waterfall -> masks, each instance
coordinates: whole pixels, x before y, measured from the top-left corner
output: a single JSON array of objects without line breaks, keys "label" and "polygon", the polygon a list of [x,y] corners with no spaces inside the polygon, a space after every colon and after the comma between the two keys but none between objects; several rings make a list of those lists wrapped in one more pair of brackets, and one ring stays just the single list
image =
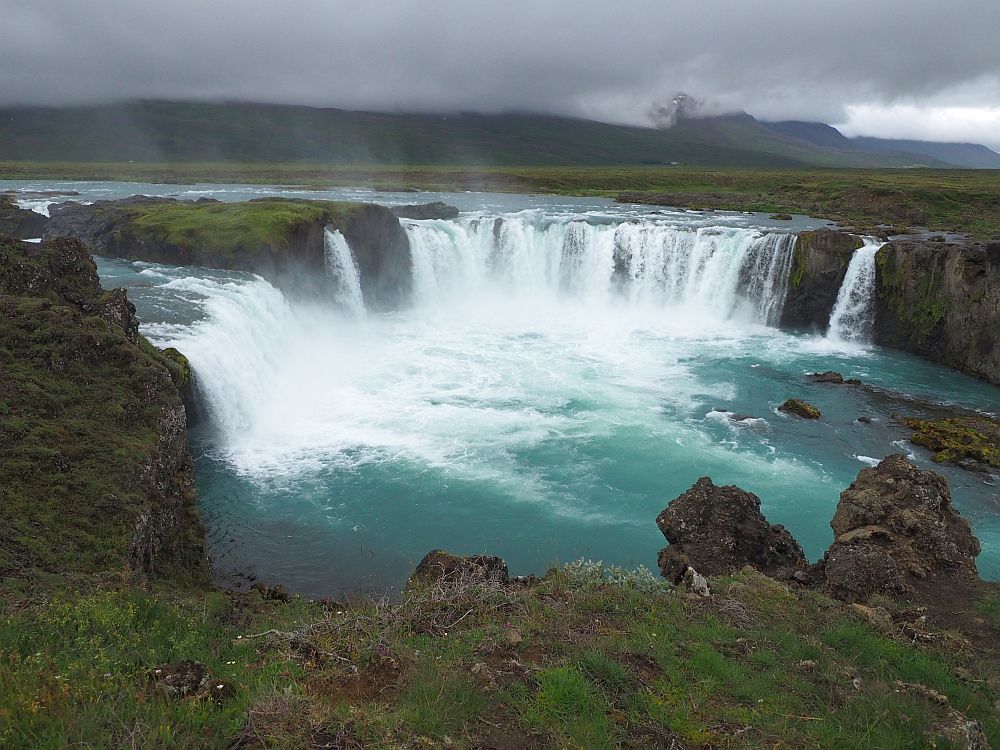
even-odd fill
[{"label": "waterfall", "polygon": [[591,305],[608,303],[616,293],[633,304],[685,307],[716,319],[727,319],[748,307],[755,322],[776,326],[784,305],[795,240],[795,235],[729,227],[681,227],[665,222],[594,223],[578,220],[536,221],[517,215],[504,217],[499,226],[493,217],[452,221],[412,221],[404,223],[413,256],[415,299],[422,305],[436,304],[452,295],[471,294],[498,287],[515,294],[570,297]]},{"label": "waterfall", "polygon": [[338,231],[326,228],[324,242],[326,271],[333,284],[335,301],[355,317],[363,317],[365,313],[365,306],[361,288],[359,271],[346,238]]},{"label": "waterfall", "polygon": [[744,270],[746,274],[745,287],[746,295],[753,305],[757,320],[771,326],[778,326],[788,292],[788,282],[792,264],[797,235],[790,233],[782,234],[772,233],[764,236],[751,247]]},{"label": "waterfall", "polygon": [[872,237],[865,237],[863,247],[855,251],[852,257],[838,295],[830,320],[828,339],[858,343],[870,343],[874,322],[875,258],[878,250],[885,244]]}]

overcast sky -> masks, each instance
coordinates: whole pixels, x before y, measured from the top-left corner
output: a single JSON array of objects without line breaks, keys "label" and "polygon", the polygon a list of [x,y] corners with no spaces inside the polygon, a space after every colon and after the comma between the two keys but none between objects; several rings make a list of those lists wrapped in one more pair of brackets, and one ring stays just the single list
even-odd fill
[{"label": "overcast sky", "polygon": [[1000,0],[530,0],[350,0],[0,0],[0,103],[80,103],[132,98],[236,99],[395,111],[524,110],[584,116],[608,121],[646,124],[651,105],[683,90],[721,110],[745,110],[762,119],[810,119],[835,123],[851,134],[985,142],[1000,150]]}]

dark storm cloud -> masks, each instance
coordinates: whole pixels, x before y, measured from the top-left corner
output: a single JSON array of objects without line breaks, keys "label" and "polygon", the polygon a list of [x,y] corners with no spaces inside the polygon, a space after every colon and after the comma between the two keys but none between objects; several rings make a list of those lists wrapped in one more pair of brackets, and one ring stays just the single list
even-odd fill
[{"label": "dark storm cloud", "polygon": [[636,2],[515,0],[484,2],[441,0],[327,0],[98,0],[0,0],[3,41],[0,45],[0,100],[4,103],[76,103],[140,97],[239,99],[389,110],[534,110],[640,123],[653,102],[684,89],[720,109],[745,109],[761,117],[849,121],[849,105],[965,106],[1000,112],[1000,47],[994,41],[1000,25],[1000,3],[990,0],[641,0]]}]

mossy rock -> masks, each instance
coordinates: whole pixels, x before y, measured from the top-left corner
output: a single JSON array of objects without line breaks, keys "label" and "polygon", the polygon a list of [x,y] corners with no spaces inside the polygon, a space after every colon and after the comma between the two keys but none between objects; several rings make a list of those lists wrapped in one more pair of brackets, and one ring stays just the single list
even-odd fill
[{"label": "mossy rock", "polygon": [[904,424],[915,432],[909,440],[914,443],[934,452],[934,461],[939,462],[953,462],[974,467],[976,464],[995,468],[1000,467],[1000,423],[984,417],[969,416],[932,420],[925,420],[914,418],[904,418]]},{"label": "mossy rock", "polygon": [[798,416],[805,419],[815,420],[821,418],[821,411],[817,408],[805,401],[800,399],[787,399],[779,408],[780,411]]}]

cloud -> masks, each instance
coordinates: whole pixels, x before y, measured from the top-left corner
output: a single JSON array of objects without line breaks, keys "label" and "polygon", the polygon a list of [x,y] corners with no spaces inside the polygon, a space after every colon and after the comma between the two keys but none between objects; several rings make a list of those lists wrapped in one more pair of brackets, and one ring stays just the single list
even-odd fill
[{"label": "cloud", "polygon": [[[371,3],[335,0],[103,0],[0,0],[5,33],[0,50],[0,103],[63,104],[142,98],[234,99],[395,111],[539,111],[645,124],[652,104],[685,90],[717,109],[746,110],[765,119],[794,118],[850,123],[850,128],[887,125],[892,113],[915,118],[929,107],[952,107],[933,132],[947,138],[980,131],[975,124],[1000,107],[1000,47],[994,41],[1000,23],[1000,3],[979,0],[840,0],[836,2],[789,2],[785,0],[634,0],[628,3],[587,0],[510,0],[495,3],[466,0],[383,0]],[[902,128],[879,133],[896,136],[920,131]]]}]

